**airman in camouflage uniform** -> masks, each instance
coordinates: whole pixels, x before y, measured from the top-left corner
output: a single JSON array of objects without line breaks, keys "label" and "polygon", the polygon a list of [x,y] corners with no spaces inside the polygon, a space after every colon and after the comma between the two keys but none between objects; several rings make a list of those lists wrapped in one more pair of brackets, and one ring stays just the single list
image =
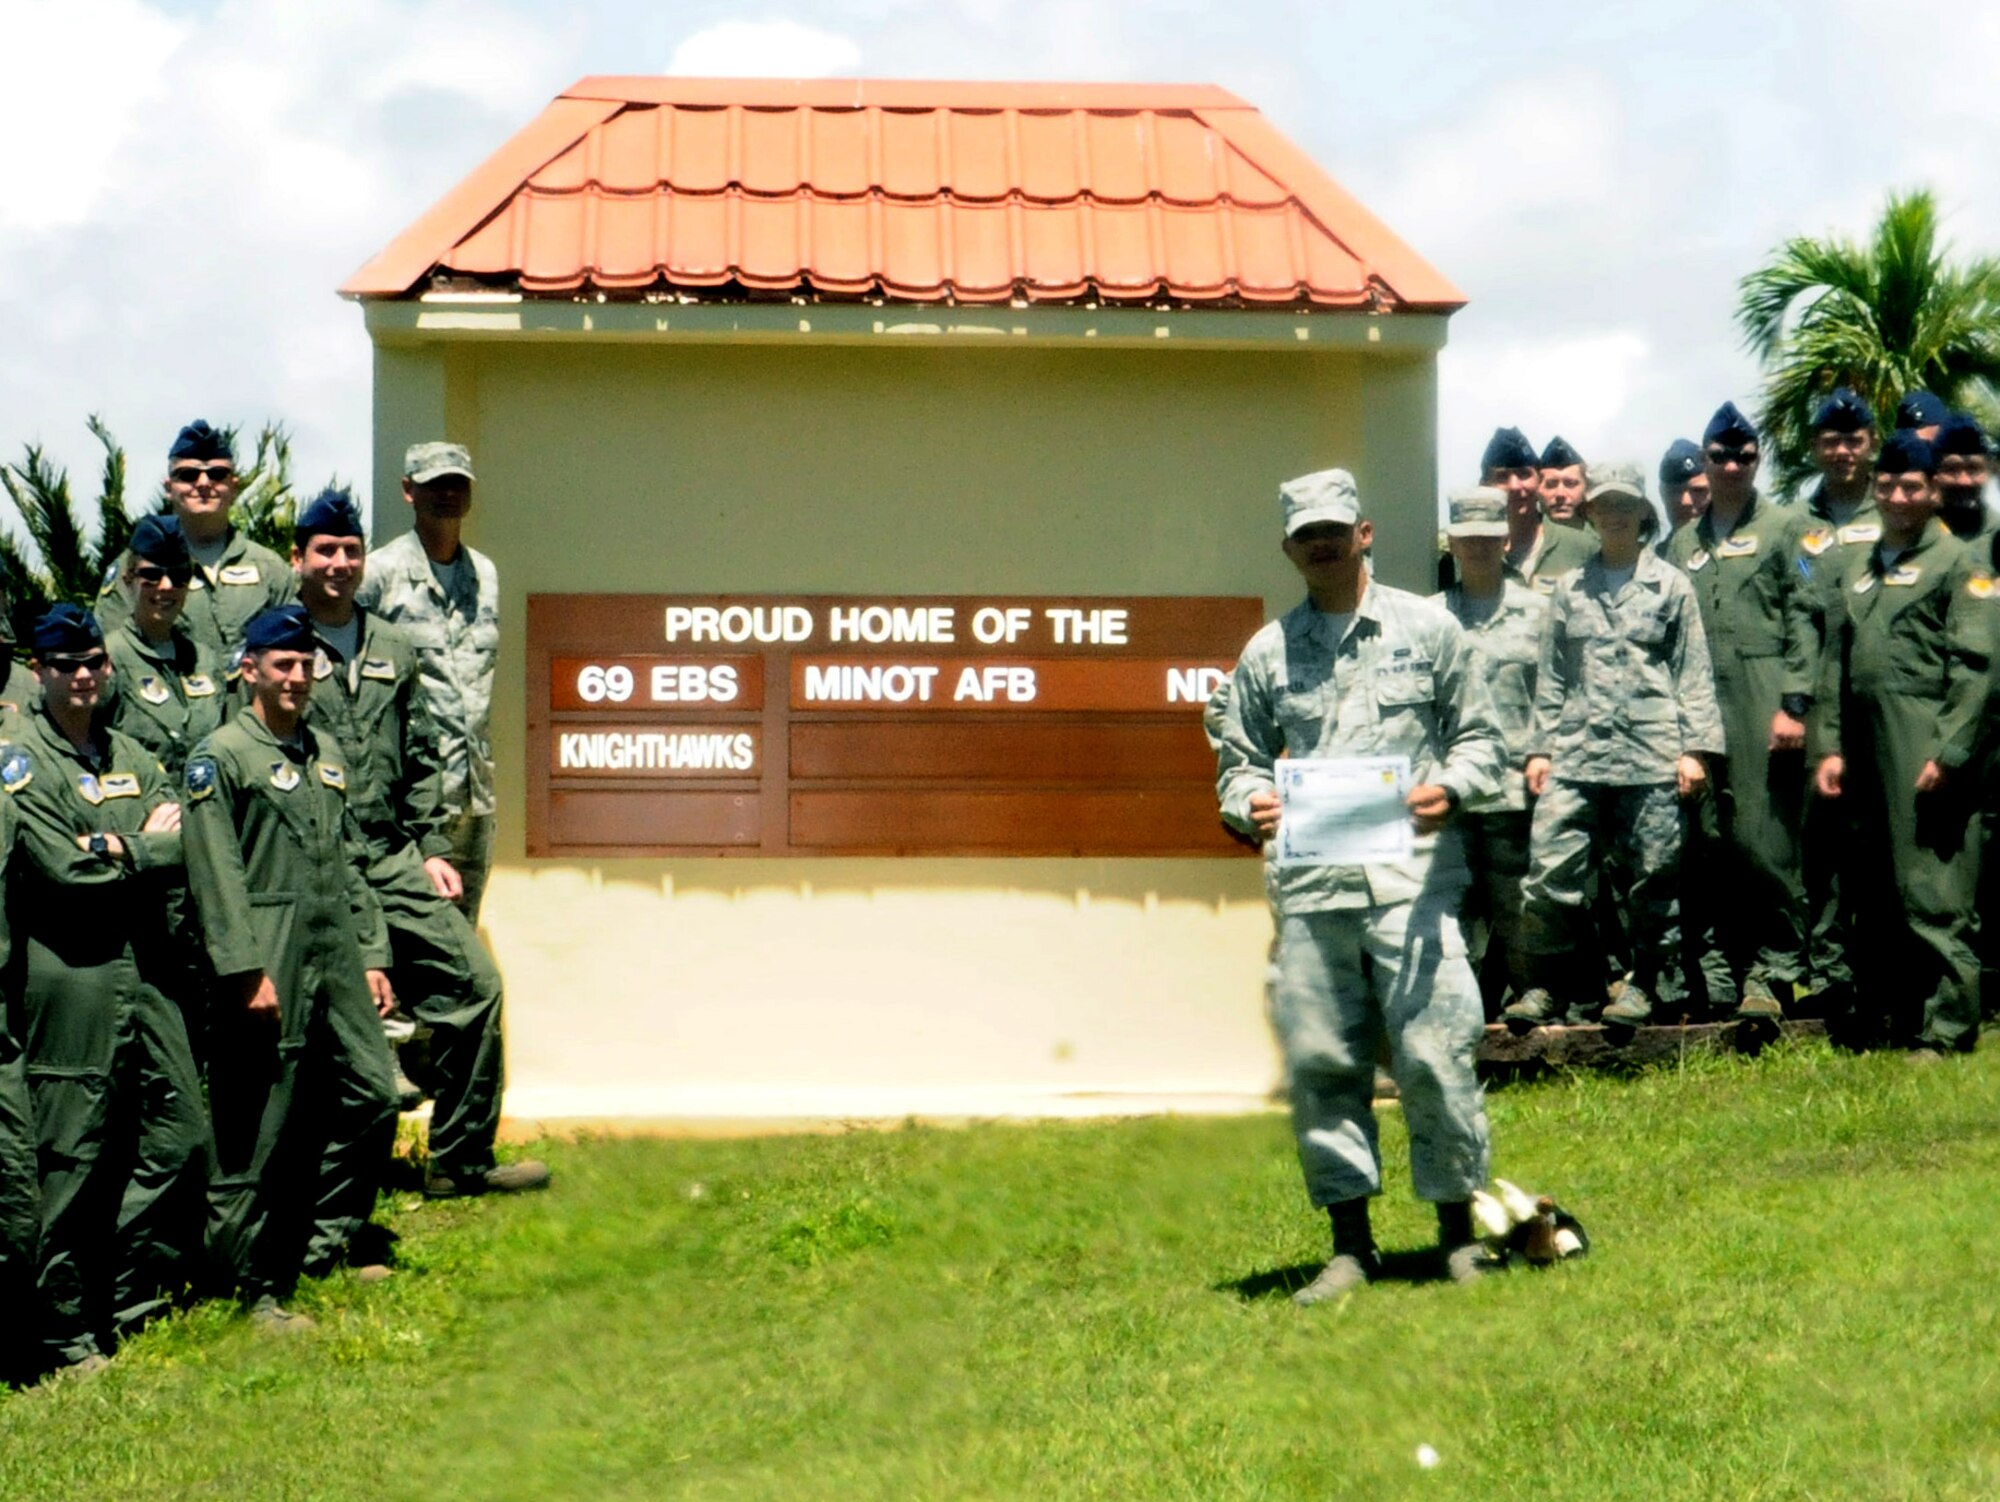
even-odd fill
[{"label": "airman in camouflage uniform", "polygon": [[431,1059],[435,1082],[426,1192],[438,1196],[540,1188],[549,1179],[546,1167],[533,1161],[496,1166],[493,1154],[502,1092],[502,983],[496,968],[465,915],[452,904],[460,889],[439,797],[442,776],[413,644],[397,627],[353,603],[364,567],[361,519],[348,493],[330,489],[300,511],[293,560],[319,645],[308,722],[347,752],[350,802],[366,851],[365,877],[381,906],[392,949],[391,977],[412,1014],[431,1030]]},{"label": "airman in camouflage uniform", "polygon": [[427,706],[436,729],[451,860],[464,885],[459,907],[476,928],[491,859],[496,809],[489,723],[499,636],[498,575],[489,557],[461,541],[462,521],[471,508],[473,476],[469,452],[455,443],[412,444],[405,457],[404,497],[414,510],[415,529],[371,552],[356,603],[402,629],[417,648]]},{"label": "airman in camouflage uniform", "polygon": [[295,604],[259,614],[246,628],[242,671],[248,706],[197,747],[185,770],[185,847],[190,881],[219,990],[212,1011],[209,1094],[217,1168],[211,1184],[211,1252],[231,1278],[256,1324],[277,1334],[310,1327],[312,1320],[282,1307],[303,1272],[326,1272],[341,1262],[370,1213],[394,1146],[395,1099],[390,1058],[378,1018],[394,1005],[385,971],[390,950],[378,905],[360,873],[345,757],[302,722],[311,689],[314,636],[303,608]]},{"label": "airman in camouflage uniform", "polygon": [[1472,880],[1462,920],[1488,1020],[1497,1019],[1510,990],[1518,997],[1531,985],[1521,926],[1522,881],[1528,870],[1530,811],[1522,769],[1532,741],[1536,674],[1549,615],[1548,600],[1508,574],[1501,559],[1508,530],[1505,494],[1482,486],[1450,497],[1447,530],[1460,582],[1438,597],[1459,623],[1489,692],[1505,744],[1506,764],[1496,791],[1467,801],[1458,819]]},{"label": "airman in camouflage uniform", "polygon": [[[182,429],[170,450],[166,491],[196,566],[182,620],[188,635],[225,663],[233,661],[247,621],[260,611],[294,598],[292,575],[284,560],[234,528],[229,519],[238,486],[233,453],[228,436],[199,419]],[[107,574],[95,610],[107,633],[128,619],[131,608],[122,581],[133,562],[129,554],[116,562]]]},{"label": "airman in camouflage uniform", "polygon": [[1489,1150],[1483,1098],[1473,1067],[1483,1016],[1456,915],[1469,878],[1451,810],[1496,788],[1505,751],[1480,675],[1457,624],[1442,607],[1369,579],[1364,560],[1373,536],[1348,473],[1333,469],[1292,481],[1281,489],[1286,553],[1306,581],[1310,599],[1254,636],[1242,652],[1226,709],[1217,784],[1224,820],[1247,834],[1270,840],[1281,821],[1275,771],[1279,758],[1406,755],[1414,785],[1407,799],[1420,834],[1411,860],[1373,866],[1284,865],[1270,883],[1280,918],[1273,1015],[1287,1064],[1299,1153],[1312,1200],[1330,1210],[1336,1255],[1298,1299],[1306,1304],[1346,1293],[1368,1281],[1377,1266],[1366,1202],[1382,1185],[1371,1096],[1377,1050],[1386,1042],[1409,1130],[1416,1194],[1438,1204],[1440,1242],[1454,1278],[1481,1272],[1471,1230],[1470,1196],[1486,1179]]},{"label": "airman in camouflage uniform", "polygon": [[1870,936],[1854,953],[1859,1015],[1846,1020],[1856,1042],[1887,1038],[1929,1052],[1972,1049],[1978,1034],[1978,964],[1972,947],[1978,854],[1979,768],[1985,746],[2000,602],[1994,581],[1938,521],[1934,455],[1929,444],[1899,431],[1876,459],[1876,498],[1884,534],[1874,549],[1849,565],[1831,630],[1814,722],[1817,790],[1823,797],[1855,800],[1856,841],[1842,875],[1842,894]]},{"label": "airman in camouflage uniform", "polygon": [[1726,761],[1715,778],[1721,839],[1712,863],[1717,875],[1716,911],[1742,1019],[1769,1022],[1808,973],[1798,843],[1805,781],[1803,717],[1811,705],[1816,665],[1808,586],[1798,572],[1799,545],[1808,520],[1802,508],[1775,506],[1753,488],[1759,453],[1756,431],[1731,402],[1714,415],[1702,439],[1711,494],[1709,510],[1694,524],[1675,533],[1668,557],[1692,582],[1711,651],[1727,749]]},{"label": "airman in camouflage uniform", "polygon": [[1585,505],[1603,546],[1589,566],[1558,581],[1540,663],[1527,782],[1537,799],[1524,901],[1527,943],[1544,983],[1507,1009],[1509,1024],[1523,1027],[1552,1019],[1558,1002],[1585,1014],[1596,1004],[1595,970],[1577,959],[1590,924],[1589,874],[1593,868],[1627,872],[1617,894],[1631,925],[1632,976],[1603,1018],[1628,1025],[1646,1021],[1663,986],[1677,986],[1680,804],[1706,781],[1705,758],[1721,753],[1722,731],[1701,615],[1686,580],[1644,544],[1657,524],[1636,465],[1611,465],[1592,470]]},{"label": "airman in camouflage uniform", "polygon": [[0,754],[0,782],[20,821],[20,849],[11,899],[16,942],[23,952],[26,1073],[38,1134],[43,1355],[53,1367],[91,1369],[104,1363],[115,1327],[136,1325],[188,1281],[200,1241],[206,1160],[200,1084],[180,1013],[155,986],[168,949],[160,875],[182,863],[178,806],[151,752],[93,719],[108,662],[98,625],[89,613],[67,604],[53,607],[37,626],[34,643],[43,700]]},{"label": "airman in camouflage uniform", "polygon": [[[0,1308],[23,1311],[34,1307],[39,1223],[35,1121],[27,1082],[24,1046],[26,1023],[18,983],[0,981]],[[26,1382],[39,1364],[36,1346],[40,1332],[31,1318],[14,1317],[0,1328],[0,1384]],[[0,797],[0,880],[11,885],[18,848],[18,818],[11,798]],[[11,935],[6,904],[0,902],[0,977],[13,977]]]}]

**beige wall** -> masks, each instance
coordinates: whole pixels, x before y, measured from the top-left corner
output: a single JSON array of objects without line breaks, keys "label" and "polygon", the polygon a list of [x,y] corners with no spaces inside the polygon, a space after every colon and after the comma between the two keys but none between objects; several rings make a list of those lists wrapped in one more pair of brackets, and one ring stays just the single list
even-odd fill
[{"label": "beige wall", "polygon": [[[531,591],[1260,594],[1273,614],[1297,600],[1296,581],[1277,549],[1276,484],[1285,477],[1338,462],[1352,467],[1380,517],[1379,568],[1393,581],[1422,583],[1434,533],[1432,353],[851,343],[683,344],[518,339],[377,348],[378,488],[403,444],[442,423],[472,449],[480,478],[470,536],[499,563],[508,625],[494,713],[503,834],[485,922],[509,984],[510,1116],[557,1117],[969,1114],[1075,1109],[1172,1095],[1184,1106],[1236,1106],[1268,1093],[1277,1073],[1261,1010],[1262,963],[1270,929],[1253,860],[814,860],[526,861],[522,854],[523,597]],[[382,506],[379,533],[405,525],[401,504]]]}]

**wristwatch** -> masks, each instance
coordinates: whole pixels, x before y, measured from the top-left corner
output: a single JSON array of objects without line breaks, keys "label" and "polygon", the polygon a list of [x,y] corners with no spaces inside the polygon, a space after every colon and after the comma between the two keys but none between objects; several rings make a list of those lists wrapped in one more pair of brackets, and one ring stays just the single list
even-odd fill
[{"label": "wristwatch", "polygon": [[89,853],[99,858],[108,860],[112,858],[108,835],[103,832],[98,832],[91,835],[88,842]]},{"label": "wristwatch", "polygon": [[1803,694],[1786,694],[1781,697],[1781,707],[1783,712],[1795,719],[1803,719],[1810,710],[1813,702],[1812,696]]}]

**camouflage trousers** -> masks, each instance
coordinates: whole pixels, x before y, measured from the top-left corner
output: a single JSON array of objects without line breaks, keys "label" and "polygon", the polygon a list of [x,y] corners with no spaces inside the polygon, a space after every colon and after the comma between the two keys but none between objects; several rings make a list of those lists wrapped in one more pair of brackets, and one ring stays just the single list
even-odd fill
[{"label": "camouflage trousers", "polygon": [[1412,1179],[1417,1198],[1432,1201],[1465,1200],[1488,1179],[1489,1136],[1475,1059],[1484,1017],[1456,914],[1461,893],[1454,890],[1387,906],[1283,915],[1279,922],[1271,1000],[1273,1022],[1286,1064],[1299,1157],[1312,1203],[1322,1205],[1373,1195],[1381,1189],[1381,1165],[1372,1098],[1375,1067],[1385,1042],[1409,1132]]},{"label": "camouflage trousers", "polygon": [[1680,963],[1679,887],[1682,829],[1680,802],[1674,785],[1626,786],[1569,782],[1556,778],[1537,801],[1532,829],[1529,871],[1524,884],[1524,938],[1539,979],[1560,1001],[1598,1006],[1604,993],[1595,967],[1578,964],[1576,956],[1591,953],[1596,926],[1592,911],[1592,876],[1596,873],[1627,918],[1632,983],[1651,997],[1659,997],[1662,981],[1674,988]]}]

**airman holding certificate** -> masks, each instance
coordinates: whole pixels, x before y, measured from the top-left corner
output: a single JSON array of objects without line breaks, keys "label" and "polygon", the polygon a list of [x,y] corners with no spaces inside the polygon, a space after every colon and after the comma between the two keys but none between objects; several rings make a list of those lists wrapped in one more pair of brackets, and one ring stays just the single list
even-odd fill
[{"label": "airman holding certificate", "polygon": [[[1218,789],[1224,821],[1265,842],[1278,932],[1271,1008],[1291,1083],[1294,1127],[1308,1191],[1333,1221],[1334,1255],[1318,1278],[1294,1297],[1306,1305],[1341,1296],[1371,1280],[1379,1268],[1367,1207],[1382,1182],[1371,1098],[1377,1052],[1385,1040],[1410,1131],[1414,1190],[1438,1206],[1441,1251],[1455,1280],[1470,1280],[1484,1269],[1472,1229],[1470,1197],[1487,1179],[1489,1133],[1473,1062],[1484,1018],[1457,917],[1469,876],[1453,816],[1460,804],[1497,788],[1506,756],[1499,726],[1458,624],[1443,606],[1372,580],[1365,559],[1373,538],[1351,475],[1337,468],[1301,477],[1281,487],[1285,553],[1307,582],[1309,599],[1253,637],[1241,654],[1221,724]],[[1351,837],[1368,841],[1383,834],[1377,799],[1360,790],[1403,766],[1406,855],[1370,860],[1332,846],[1325,864],[1279,849],[1286,820],[1312,821],[1312,838],[1328,837],[1333,820],[1314,795],[1342,798],[1364,827]],[[1328,763],[1294,779],[1289,807],[1279,792],[1279,761]]]}]

